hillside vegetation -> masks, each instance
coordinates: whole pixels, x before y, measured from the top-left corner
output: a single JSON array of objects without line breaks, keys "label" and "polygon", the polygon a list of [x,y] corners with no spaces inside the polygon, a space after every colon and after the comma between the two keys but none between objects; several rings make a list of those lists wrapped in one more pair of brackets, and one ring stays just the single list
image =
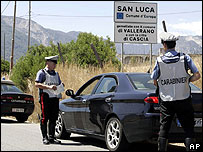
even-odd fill
[{"label": "hillside vegetation", "polygon": [[[80,33],[77,40],[76,41],[72,41],[64,44],[60,43],[60,47],[61,53],[65,63],[69,65],[70,64],[75,64],[79,66],[84,68],[91,65],[91,66],[95,66],[95,67],[100,65],[99,62],[96,57],[93,50],[91,48],[90,44],[93,44],[103,64],[110,62],[116,67],[119,69],[120,65],[120,63],[116,57],[116,52],[114,43],[110,41],[110,38],[106,39],[108,40],[103,40],[102,36],[101,38],[100,38],[91,34],[92,33]],[[47,56],[53,56],[59,54],[58,50],[58,46],[53,44],[54,43],[50,43],[50,46],[38,45],[32,46],[25,56],[23,56],[18,60],[13,69],[11,74],[11,78],[19,88],[25,91],[28,89],[28,84],[27,80],[32,81],[35,79],[36,75],[37,72],[45,66],[45,59],[43,59]],[[61,58],[58,59],[59,63],[62,63]]]}]

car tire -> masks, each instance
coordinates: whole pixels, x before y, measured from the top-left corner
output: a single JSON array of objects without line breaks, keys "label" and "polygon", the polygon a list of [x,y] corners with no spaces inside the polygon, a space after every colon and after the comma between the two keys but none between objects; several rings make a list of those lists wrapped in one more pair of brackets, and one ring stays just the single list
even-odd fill
[{"label": "car tire", "polygon": [[24,123],[26,120],[27,122],[28,116],[24,115],[17,115],[19,116],[15,116],[18,122],[20,123]]},{"label": "car tire", "polygon": [[55,131],[55,137],[59,139],[69,139],[71,134],[71,133],[66,132],[66,130],[64,124],[64,120],[63,122],[61,111],[59,111],[58,118],[56,122]]},{"label": "car tire", "polygon": [[120,122],[118,118],[114,117],[113,117],[109,119],[106,126],[105,133],[105,140],[107,148],[111,151],[120,151],[127,150],[128,146],[128,143],[125,136],[123,132],[123,128],[121,123]]}]

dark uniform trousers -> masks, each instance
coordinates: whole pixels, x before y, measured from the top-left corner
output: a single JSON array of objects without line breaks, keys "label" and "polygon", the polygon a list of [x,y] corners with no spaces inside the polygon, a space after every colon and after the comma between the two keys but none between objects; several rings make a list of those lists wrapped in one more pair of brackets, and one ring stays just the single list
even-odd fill
[{"label": "dark uniform trousers", "polygon": [[168,138],[168,135],[171,125],[173,119],[175,114],[177,115],[177,119],[178,118],[181,125],[185,132],[185,138],[194,138],[194,123],[195,125],[194,118],[194,110],[192,104],[191,97],[188,98],[184,100],[170,101],[162,101],[160,98],[160,128],[159,137],[166,138]]},{"label": "dark uniform trousers", "polygon": [[47,123],[49,120],[48,126],[49,132],[49,136],[50,138],[54,138],[55,130],[56,121],[58,117],[59,107],[59,99],[57,98],[49,98],[49,95],[46,93],[41,93],[40,96],[41,112],[40,127],[43,138],[47,137]]}]

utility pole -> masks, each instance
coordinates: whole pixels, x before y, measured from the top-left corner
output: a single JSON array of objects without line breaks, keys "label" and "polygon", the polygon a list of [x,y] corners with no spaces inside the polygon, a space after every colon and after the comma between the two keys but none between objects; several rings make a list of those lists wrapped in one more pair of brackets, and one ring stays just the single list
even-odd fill
[{"label": "utility pole", "polygon": [[30,20],[31,16],[30,18],[31,14],[31,1],[29,1],[29,21],[28,34],[28,50],[29,52],[30,44]]},{"label": "utility pole", "polygon": [[63,68],[65,65],[65,63],[63,59],[62,52],[61,51],[59,42],[57,42],[58,46],[58,49],[60,57],[63,63]]},{"label": "utility pole", "polygon": [[164,30],[164,32],[167,32],[165,21],[163,19],[162,23]]},{"label": "utility pole", "polygon": [[92,42],[91,44],[91,48],[93,51],[95,55],[97,60],[98,60],[99,63],[101,68],[103,68],[103,65],[98,53],[97,53],[96,49],[93,44]]},{"label": "utility pole", "polygon": [[13,60],[14,56],[13,58],[14,54],[14,42],[15,30],[15,26],[16,12],[16,2],[15,0],[14,9],[14,15],[13,28],[12,42],[12,43],[11,58],[10,56],[11,61],[10,66],[10,74],[11,74],[13,66]]},{"label": "utility pole", "polygon": [[150,57],[150,73],[152,73],[152,42],[151,44]]},{"label": "utility pole", "polygon": [[124,44],[122,42],[121,45],[122,43],[121,48],[121,67],[120,71],[123,72],[123,61],[124,63],[123,59],[124,49]]},{"label": "utility pole", "polygon": [[5,60],[5,32],[4,34],[4,62]]}]

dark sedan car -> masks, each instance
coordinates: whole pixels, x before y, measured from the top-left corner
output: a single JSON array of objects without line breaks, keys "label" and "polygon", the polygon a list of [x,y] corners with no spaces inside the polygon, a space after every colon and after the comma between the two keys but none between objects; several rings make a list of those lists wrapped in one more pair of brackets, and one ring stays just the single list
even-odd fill
[{"label": "dark sedan car", "polygon": [[30,95],[23,93],[20,89],[16,87],[12,81],[8,80],[1,80],[1,116],[15,116],[18,122],[23,122],[27,120],[29,115],[30,116],[33,113],[34,109],[34,100],[32,95]]},{"label": "dark sedan car", "polygon": [[[65,95],[71,96],[71,98],[63,100],[59,103],[60,113],[57,122],[55,135],[59,138],[64,137],[70,137],[70,133],[77,133],[91,136],[105,140],[108,150],[115,151],[124,148],[129,143],[144,141],[150,141],[157,138],[159,130],[159,111],[158,98],[156,94],[156,88],[154,85],[149,73],[106,73],[94,77],[87,82],[74,94],[73,90],[67,90]],[[196,122],[195,127],[196,137],[198,140],[202,140],[202,91],[194,85],[190,83],[192,94],[192,100],[195,112],[195,120]],[[179,140],[183,143],[184,137],[184,132],[177,118],[175,118],[171,127],[169,140]]]}]

